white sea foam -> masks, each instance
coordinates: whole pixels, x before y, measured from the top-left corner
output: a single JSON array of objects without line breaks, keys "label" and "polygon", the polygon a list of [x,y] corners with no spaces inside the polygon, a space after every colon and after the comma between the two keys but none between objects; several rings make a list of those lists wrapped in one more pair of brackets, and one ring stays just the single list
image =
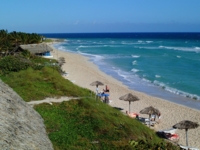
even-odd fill
[{"label": "white sea foam", "polygon": [[118,75],[124,78],[125,80],[127,77],[127,76],[123,74],[122,75],[119,71],[118,74]]},{"label": "white sea foam", "polygon": [[132,42],[123,42],[125,41],[121,42],[121,44],[126,45],[136,45],[143,44],[145,43]]},{"label": "white sea foam", "polygon": [[134,68],[132,69],[130,70],[135,73],[139,71],[140,70]]},{"label": "white sea foam", "polygon": [[56,48],[63,51],[64,50],[66,50],[64,46],[60,46],[58,47]]},{"label": "white sea foam", "polygon": [[146,47],[142,46],[144,47],[139,47],[137,48],[144,49],[160,49],[157,47]]},{"label": "white sea foam", "polygon": [[127,75],[126,75],[120,72],[122,71],[118,70],[116,71],[118,75],[122,77],[123,79],[127,79]]},{"label": "white sea foam", "polygon": [[138,64],[137,63],[137,61],[135,60],[131,63],[134,65]]},{"label": "white sea foam", "polygon": [[152,43],[154,41],[146,41],[146,43]]},{"label": "white sea foam", "polygon": [[177,58],[181,58],[182,57],[177,55]]},{"label": "white sea foam", "polygon": [[133,78],[133,74],[128,72],[126,72],[114,67],[111,68],[113,69],[112,72],[113,70],[116,74],[117,72],[117,74],[120,78],[124,80],[123,82],[128,84],[132,84],[136,82],[135,81]]},{"label": "white sea foam", "polygon": [[141,56],[137,55],[132,55],[133,58],[139,58]]},{"label": "white sea foam", "polygon": [[91,42],[91,43],[100,45],[103,44],[100,40],[100,42],[94,41],[96,42]]},{"label": "white sea foam", "polygon": [[[149,83],[151,83],[151,81],[147,79],[146,78],[142,78],[142,81]],[[147,76],[145,75],[143,75],[143,77]]]},{"label": "white sea foam", "polygon": [[80,51],[78,51],[79,54],[90,57],[91,58],[95,59],[95,61],[96,61],[104,59],[104,57],[99,55],[90,54],[88,53],[84,53]]},{"label": "white sea foam", "polygon": [[200,47],[177,47],[163,46],[154,47],[148,46],[139,46],[141,47],[136,47],[134,48],[147,49],[164,49],[177,50],[181,51],[196,52],[200,52]]},{"label": "white sea foam", "polygon": [[158,75],[155,75],[156,78],[160,78],[162,76]]},{"label": "white sea foam", "polygon": [[[91,48],[89,47],[95,48],[100,47],[101,49],[102,45],[95,45],[85,46],[81,45],[77,47],[79,48],[77,49],[82,48]],[[108,45],[104,45],[104,47],[111,47]]]},{"label": "white sea foam", "polygon": [[160,82],[156,80],[154,80],[153,83],[158,86],[160,86],[164,88],[165,88],[165,84]]},{"label": "white sea foam", "polygon": [[189,98],[197,100],[200,100],[200,97],[194,94],[190,94],[186,92],[181,91],[170,87],[166,87],[165,90],[175,94],[178,95]]},{"label": "white sea foam", "polygon": [[190,94],[186,92],[181,91],[171,87],[167,86],[167,85],[156,80],[152,83],[154,83],[154,85],[162,87],[163,89],[171,93],[185,97],[192,98],[190,99],[200,100],[200,97],[194,94]]},{"label": "white sea foam", "polygon": [[184,51],[195,52],[200,52],[200,47],[177,47],[163,46],[159,46],[159,48],[169,49],[174,50]]},{"label": "white sea foam", "polygon": [[77,47],[82,48],[88,47],[90,46],[85,46],[81,45]]}]

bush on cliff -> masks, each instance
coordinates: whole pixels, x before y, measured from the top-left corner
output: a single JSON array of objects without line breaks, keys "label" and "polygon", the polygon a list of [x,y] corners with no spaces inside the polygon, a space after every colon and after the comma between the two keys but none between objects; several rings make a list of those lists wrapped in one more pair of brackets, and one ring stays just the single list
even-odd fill
[{"label": "bush on cliff", "polygon": [[30,66],[31,62],[26,59],[22,57],[12,56],[6,56],[8,57],[1,58],[0,63],[0,73],[3,74],[7,74],[11,72],[17,72],[21,70],[25,70],[26,69]]}]

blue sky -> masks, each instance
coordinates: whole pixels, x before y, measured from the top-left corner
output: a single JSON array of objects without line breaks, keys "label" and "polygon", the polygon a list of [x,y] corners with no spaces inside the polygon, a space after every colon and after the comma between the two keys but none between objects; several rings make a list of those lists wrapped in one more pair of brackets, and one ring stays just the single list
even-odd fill
[{"label": "blue sky", "polygon": [[68,33],[101,32],[200,32],[200,0],[1,0],[0,19],[0,29],[7,29],[8,32],[15,31],[41,33]]}]

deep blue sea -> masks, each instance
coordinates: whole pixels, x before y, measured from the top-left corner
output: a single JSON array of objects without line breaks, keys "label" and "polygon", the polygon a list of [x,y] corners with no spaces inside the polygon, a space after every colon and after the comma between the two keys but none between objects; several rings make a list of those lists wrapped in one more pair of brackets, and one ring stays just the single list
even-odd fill
[{"label": "deep blue sea", "polygon": [[53,45],[59,50],[82,54],[90,58],[90,60],[100,68],[105,73],[112,76],[126,85],[131,89],[143,92],[154,96],[159,97],[200,110],[200,33],[67,33],[57,34],[41,34],[48,38],[62,38],[65,42]]}]

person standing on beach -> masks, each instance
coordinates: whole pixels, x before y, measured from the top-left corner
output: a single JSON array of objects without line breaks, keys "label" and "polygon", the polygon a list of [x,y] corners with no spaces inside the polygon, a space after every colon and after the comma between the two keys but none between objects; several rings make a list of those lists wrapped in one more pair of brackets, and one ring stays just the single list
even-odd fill
[{"label": "person standing on beach", "polygon": [[[151,121],[155,121],[156,119],[156,114],[152,114],[151,117]],[[160,123],[161,115],[161,113],[159,113],[158,115],[157,113],[158,121],[156,122]]]},{"label": "person standing on beach", "polygon": [[98,95],[98,85],[96,85],[96,95]]},{"label": "person standing on beach", "polygon": [[162,122],[161,121],[161,113],[159,113],[158,116],[158,123]]},{"label": "person standing on beach", "polygon": [[106,85],[105,89],[103,89],[104,93],[109,93],[109,87]]},{"label": "person standing on beach", "polygon": [[105,103],[109,103],[109,91],[110,91],[108,86],[106,85],[104,90],[103,88],[103,91],[101,95],[105,97],[104,100]]}]

